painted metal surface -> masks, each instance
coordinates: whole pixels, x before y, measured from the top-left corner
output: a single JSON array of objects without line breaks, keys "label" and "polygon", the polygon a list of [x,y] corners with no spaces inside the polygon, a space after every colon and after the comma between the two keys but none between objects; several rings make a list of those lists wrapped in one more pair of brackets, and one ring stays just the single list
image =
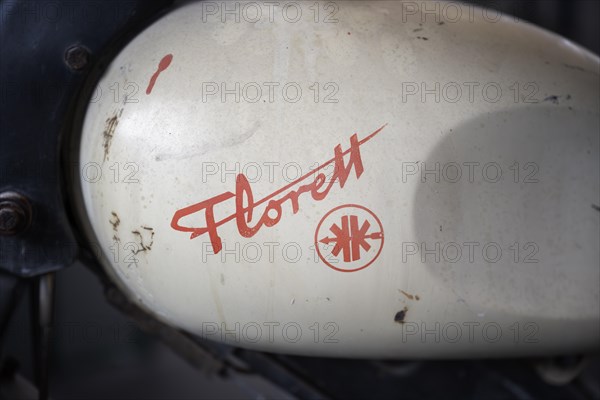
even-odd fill
[{"label": "painted metal surface", "polygon": [[596,349],[599,341],[599,127],[599,59],[566,40],[512,18],[465,5],[451,9],[444,3],[365,2],[309,3],[190,3],[167,15],[134,39],[110,65],[89,105],[83,128],[80,152],[83,197],[93,230],[90,236],[111,275],[127,293],[163,321],[208,338],[241,346],[285,353],[361,357],[466,357],[561,353]]},{"label": "painted metal surface", "polygon": [[[77,180],[77,168],[69,157],[72,152],[66,140],[76,106],[75,97],[86,90],[84,83],[90,72],[90,64],[109,54],[111,50],[128,31],[136,32],[150,18],[170,4],[168,0],[150,2],[139,0],[124,2],[99,2],[91,5],[86,1],[55,0],[34,2],[20,1],[0,3],[0,46],[2,53],[0,64],[0,196],[21,197],[29,204],[19,206],[19,211],[0,198],[0,272],[23,277],[32,277],[59,270],[72,265],[79,251],[76,235],[73,231],[73,223],[67,211],[69,195],[64,189]],[[80,105],[85,109],[86,103]]]}]

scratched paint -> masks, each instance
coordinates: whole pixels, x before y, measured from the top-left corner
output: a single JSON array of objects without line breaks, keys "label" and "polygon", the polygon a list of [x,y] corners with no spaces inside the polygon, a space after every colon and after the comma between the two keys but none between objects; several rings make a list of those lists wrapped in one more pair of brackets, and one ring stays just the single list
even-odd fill
[{"label": "scratched paint", "polygon": [[[140,34],[117,56],[98,84],[98,90],[124,80],[119,66],[132,65],[126,79],[140,83],[142,96],[163,55],[178,55],[157,79],[146,101],[128,102],[115,132],[109,156],[98,183],[79,177],[85,206],[76,209],[78,219],[91,222],[85,241],[98,244],[105,270],[129,299],[173,326],[199,336],[247,348],[309,355],[375,358],[415,358],[542,355],[548,348],[567,353],[598,347],[598,210],[598,139],[598,76],[584,71],[597,71],[598,59],[573,45],[561,47],[559,39],[505,18],[492,25],[482,18],[439,26],[429,19],[416,34],[422,15],[402,13],[402,2],[350,2],[340,7],[339,24],[315,24],[311,17],[291,24],[224,24],[216,17],[202,23],[202,3],[188,2]],[[360,204],[381,218],[386,242],[376,262],[359,272],[342,273],[329,268],[318,255],[314,236],[318,222],[331,210],[343,204]],[[317,238],[320,252],[340,270],[367,262],[381,240],[369,236],[382,231],[366,214],[350,208],[324,222]],[[112,95],[90,101],[82,129],[78,165],[103,164],[106,121],[116,108]],[[236,82],[275,82],[273,101],[251,103],[230,95],[203,102],[203,84],[210,80],[231,91]],[[314,168],[333,157],[336,145],[348,151],[353,132],[360,140],[386,121],[390,125],[359,148],[364,170],[359,178],[346,152],[335,176],[336,161],[315,173]],[[327,93],[306,88],[296,104],[286,102],[280,90],[287,83],[332,82],[339,86],[339,103],[324,103]],[[183,232],[170,227],[175,211],[203,201],[206,207],[183,217],[178,224],[192,230]],[[207,212],[213,209],[214,229],[222,239],[222,250],[215,255],[207,230]],[[504,173],[497,184],[481,180],[486,163],[499,163]],[[504,254],[498,262],[486,263],[482,247],[489,242],[499,243]],[[538,263],[523,263],[526,242],[539,243]],[[499,84],[503,92],[495,104],[483,98],[486,83]],[[443,85],[452,81],[462,87],[462,97],[450,104]],[[528,161],[540,166],[540,182],[525,185]],[[519,100],[530,93],[523,84],[536,81],[539,103],[529,104]],[[139,184],[127,184],[127,162],[139,167]],[[458,243],[463,257],[450,263],[447,243]],[[327,181],[313,192],[319,172],[327,172]],[[454,167],[454,161],[462,168],[462,178],[452,183]],[[323,342],[335,325],[337,345]],[[326,197],[318,202],[312,195],[326,192],[331,179],[336,178]],[[414,96],[407,93],[406,75],[416,84]],[[515,182],[511,163],[519,161],[520,178]],[[216,204],[215,196],[232,192],[234,196]],[[519,239],[519,264],[515,260],[513,240]],[[238,228],[249,234],[260,223],[260,229],[253,237],[243,237]],[[438,94],[421,96],[441,81]],[[556,104],[544,98],[571,94]],[[259,221],[272,199],[269,220]],[[490,342],[496,327],[502,328],[497,343]],[[463,82],[480,82],[469,94]],[[121,220],[115,237],[113,210]],[[486,241],[472,250],[463,243]],[[310,171],[305,181],[285,186]],[[460,327],[459,342],[452,341],[456,326]],[[343,189],[338,185],[351,166]],[[566,320],[571,337],[564,338]],[[263,334],[254,339],[257,325]],[[234,214],[224,225],[214,226]],[[540,341],[530,345],[524,338]]]},{"label": "scratched paint", "polygon": [[173,56],[172,54],[166,54],[160,61],[157,69],[152,76],[147,87],[146,92],[147,95],[151,94],[151,93],[160,73],[166,70],[172,62]]}]

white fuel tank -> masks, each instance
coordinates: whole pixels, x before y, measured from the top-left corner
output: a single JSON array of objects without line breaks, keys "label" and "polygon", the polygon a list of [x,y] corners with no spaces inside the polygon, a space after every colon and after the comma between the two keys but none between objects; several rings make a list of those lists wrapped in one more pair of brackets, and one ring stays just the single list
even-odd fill
[{"label": "white fuel tank", "polygon": [[599,58],[565,39],[508,16],[458,3],[349,1],[345,2],[210,2],[185,4],[156,22],[131,41],[110,64],[87,108],[80,144],[82,197],[90,226],[89,241],[98,245],[107,271],[130,296],[159,319],[203,337],[245,347],[284,353],[350,357],[425,358],[530,355],[597,350],[600,338],[599,265],[600,190],[599,185]]}]

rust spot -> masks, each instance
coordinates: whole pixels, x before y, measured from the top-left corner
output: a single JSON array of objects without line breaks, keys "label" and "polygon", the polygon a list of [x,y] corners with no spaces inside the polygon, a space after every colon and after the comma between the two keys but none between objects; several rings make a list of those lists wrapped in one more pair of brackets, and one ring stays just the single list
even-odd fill
[{"label": "rust spot", "polygon": [[116,212],[112,211],[111,214],[112,216],[109,222],[112,226],[114,231],[113,240],[116,242],[120,242],[120,239],[118,235],[118,228],[120,224],[121,221]]},{"label": "rust spot", "polygon": [[113,211],[114,212],[111,212],[112,217],[110,221],[109,219],[109,223],[113,226],[113,230],[116,232],[120,223],[120,220],[117,214]]},{"label": "rust spot", "polygon": [[406,316],[408,309],[407,307],[404,307],[404,309],[400,311],[395,314],[394,321],[397,323],[402,323],[406,322],[404,320]]},{"label": "rust spot", "polygon": [[409,299],[412,300],[414,299],[414,296],[413,295],[406,292],[402,290],[399,290],[401,293]]},{"label": "rust spot", "polygon": [[419,301],[420,299],[421,298],[417,295],[415,295],[415,300]]},{"label": "rust spot", "polygon": [[[136,251],[132,251],[133,254],[136,255],[141,252],[146,252],[152,249],[153,242],[154,240],[154,236],[155,232],[154,232],[153,228],[146,227],[142,226],[142,230],[148,231],[143,234],[139,230],[131,231],[139,240],[139,247]],[[148,232],[150,236],[148,239]],[[150,242],[147,245],[146,242]]]},{"label": "rust spot", "polygon": [[117,112],[110,118],[106,120],[105,128],[103,132],[104,161],[107,161],[113,137],[117,126],[119,121],[119,117],[122,115],[123,109],[121,109],[117,114]]},{"label": "rust spot", "polygon": [[559,96],[553,95],[547,97],[542,101],[546,102],[549,101],[553,103],[554,104],[559,104]]}]

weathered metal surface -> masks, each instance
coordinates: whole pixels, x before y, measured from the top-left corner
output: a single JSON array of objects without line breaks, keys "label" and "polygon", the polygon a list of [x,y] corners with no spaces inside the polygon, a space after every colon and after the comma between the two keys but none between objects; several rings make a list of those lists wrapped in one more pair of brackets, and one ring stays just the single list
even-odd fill
[{"label": "weathered metal surface", "polygon": [[189,3],[158,21],[131,42],[109,66],[96,91],[106,94],[90,101],[83,127],[80,164],[93,166],[96,173],[81,179],[90,236],[111,275],[138,303],[165,322],[213,340],[274,352],[353,357],[461,357],[572,352],[597,348],[599,313],[599,130],[598,58],[568,41],[523,22],[467,6],[461,14],[439,14],[407,7],[414,2],[352,2],[307,4],[273,6],[258,16],[252,3],[232,3],[229,10],[219,3]]}]

